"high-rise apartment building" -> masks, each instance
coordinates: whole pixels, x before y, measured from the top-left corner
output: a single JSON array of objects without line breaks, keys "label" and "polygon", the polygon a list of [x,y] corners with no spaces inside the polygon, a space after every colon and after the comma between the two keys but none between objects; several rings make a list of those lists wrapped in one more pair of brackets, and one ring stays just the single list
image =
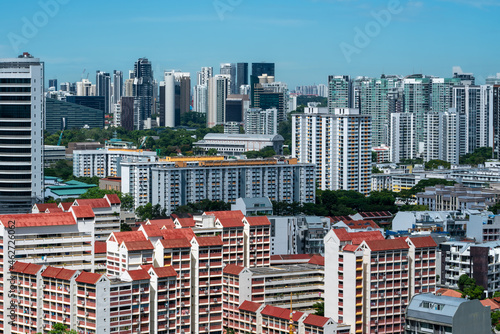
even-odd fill
[{"label": "high-rise apartment building", "polygon": [[110,74],[98,70],[96,73],[96,96],[104,96],[104,103],[105,111],[104,109],[105,114],[109,114],[111,109],[111,101],[112,103],[111,94],[112,94],[111,87],[111,79]]},{"label": "high-rise apartment building", "polygon": [[153,93],[154,87],[152,65],[147,58],[140,58],[134,65],[134,72],[133,95],[135,99],[134,104],[134,129],[144,129],[144,121],[151,117],[152,113],[154,100],[153,99],[154,91]]},{"label": "high-rise apartment building", "polygon": [[418,146],[416,140],[416,121],[417,115],[413,113],[392,113],[390,116],[390,134],[389,138],[390,156],[390,161],[396,163],[402,162],[404,160],[417,158]]},{"label": "high-rise apartment building", "polygon": [[317,166],[316,175],[321,189],[326,190],[353,190],[366,194],[370,193],[371,161],[371,126],[370,115],[360,115],[358,109],[337,108],[330,114],[326,108],[305,108],[304,114],[292,114],[292,156],[302,163],[313,163]]},{"label": "high-rise apartment building", "polygon": [[492,138],[492,144],[494,157],[498,159],[500,156],[500,84],[495,84],[492,88],[492,111],[490,129],[490,134]]},{"label": "high-rise apartment building", "polygon": [[203,114],[207,114],[208,110],[208,89],[206,85],[197,85],[193,87],[193,111],[198,112]]},{"label": "high-rise apartment building", "polygon": [[404,88],[404,109],[405,113],[411,113],[415,114],[414,120],[416,125],[416,138],[417,148],[419,144],[424,142],[424,114],[431,110],[430,90],[431,92],[431,78],[420,75],[413,75],[405,78],[403,82]]},{"label": "high-rise apartment building", "polygon": [[34,202],[42,202],[44,198],[43,155],[43,132],[45,119],[44,74],[44,63],[29,54],[25,53],[17,58],[0,59],[0,90],[2,97],[0,101],[0,134],[1,138],[0,145],[0,213],[18,213],[27,212]]},{"label": "high-rise apartment building", "polygon": [[210,78],[208,86],[208,104],[207,123],[207,127],[211,128],[218,124],[222,124],[225,123],[226,107],[226,100],[230,90],[230,75],[215,75],[214,77]]},{"label": "high-rise apartment building", "polygon": [[431,88],[430,93],[431,95],[430,110],[434,112],[445,112],[453,106],[453,90],[454,86],[458,86],[462,84],[462,81],[458,78],[431,78]]},{"label": "high-rise apartment building", "polygon": [[197,72],[197,84],[199,85],[203,85],[208,86],[209,80],[212,76],[213,78],[213,67],[202,67],[200,72]]},{"label": "high-rise apartment building", "polygon": [[96,86],[91,83],[88,79],[82,79],[82,81],[76,83],[76,95],[79,96],[95,96],[96,90]]},{"label": "high-rise apartment building", "polygon": [[237,87],[236,70],[237,68],[235,63],[221,63],[220,66],[220,74],[223,75],[229,75],[230,77],[230,93],[228,94],[238,94],[239,90]]},{"label": "high-rise apartment building", "polygon": [[113,75],[113,104],[115,104],[119,103],[123,94],[124,89],[123,72],[121,71],[114,70]]},{"label": "high-rise apartment building", "polygon": [[244,122],[244,126],[246,135],[247,134],[277,135],[278,131],[278,117],[277,119],[278,111],[276,108],[272,108],[264,110],[260,108],[249,108],[245,111]]},{"label": "high-rise apartment building", "polygon": [[330,75],[328,78],[328,112],[333,113],[336,108],[349,108],[354,107],[353,89],[353,85],[351,80],[349,76],[336,76]]}]

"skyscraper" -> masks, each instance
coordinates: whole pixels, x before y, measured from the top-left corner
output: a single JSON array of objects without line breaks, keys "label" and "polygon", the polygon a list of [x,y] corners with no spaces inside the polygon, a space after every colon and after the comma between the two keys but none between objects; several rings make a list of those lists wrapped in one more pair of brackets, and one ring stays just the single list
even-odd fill
[{"label": "skyscraper", "polygon": [[199,85],[203,85],[208,86],[209,79],[213,76],[213,68],[211,67],[202,67],[200,72],[197,73],[197,84]]},{"label": "skyscraper", "polygon": [[492,138],[492,144],[494,157],[498,159],[500,156],[500,85],[499,84],[493,86],[492,90],[493,92],[492,102],[493,106],[492,115],[491,132]]},{"label": "skyscraper", "polygon": [[275,64],[273,63],[259,62],[261,63],[252,63],[252,76],[258,77],[263,75],[264,74],[268,74],[266,75],[275,77]]},{"label": "skyscraper", "polygon": [[232,63],[221,63],[220,66],[220,74],[229,75],[230,77],[230,90],[229,94],[237,94],[239,93],[239,89],[237,89],[236,74],[236,64]]},{"label": "skyscraper", "polygon": [[239,90],[241,86],[243,85],[247,85],[249,84],[248,77],[248,63],[237,63],[237,70],[236,87],[238,91],[233,92],[233,94],[239,94]]},{"label": "skyscraper", "polygon": [[196,85],[193,89],[193,111],[195,111],[201,113],[206,114],[208,110],[208,94],[207,96],[208,91],[207,86],[203,85]]},{"label": "skyscraper", "polygon": [[121,71],[114,70],[113,75],[113,102],[114,104],[119,103],[123,94],[123,72]]},{"label": "skyscraper", "polygon": [[0,104],[0,135],[1,139],[0,146],[0,213],[26,213],[35,202],[42,202],[44,198],[43,187],[43,134],[45,105],[44,94],[44,63],[37,58],[33,58],[30,54],[25,53],[17,58],[0,59],[0,90],[2,97]]},{"label": "skyscraper", "polygon": [[226,99],[229,93],[229,89],[230,75],[216,75],[210,79],[208,87],[208,106],[207,123],[207,127],[211,128],[218,124],[222,124],[225,123],[226,105]]},{"label": "skyscraper", "polygon": [[390,134],[389,138],[390,156],[390,161],[394,163],[399,163],[407,159],[414,159],[417,155],[416,128],[416,114],[412,113],[392,113],[390,116]]},{"label": "skyscraper", "polygon": [[137,110],[134,110],[134,129],[144,129],[144,121],[152,115],[153,103],[154,103],[153,94],[154,81],[153,76],[152,65],[147,58],[140,58],[134,65],[134,77],[133,96],[135,97],[134,108],[137,107]]},{"label": "skyscraper", "polygon": [[167,127],[175,127],[175,82],[174,71],[164,71],[164,81],[160,87],[160,125]]},{"label": "skyscraper", "polygon": [[337,108],[349,108],[354,106],[353,100],[353,89],[352,82],[349,76],[336,76],[330,75],[328,78],[328,109],[331,114]]},{"label": "skyscraper", "polygon": [[49,84],[48,86],[49,88],[54,87],[57,92],[58,88],[58,80],[56,79],[49,79]]},{"label": "skyscraper", "polygon": [[109,73],[106,73],[98,70],[96,73],[96,96],[102,96],[104,97],[105,105],[105,111],[104,109],[105,114],[106,114],[110,113],[111,107],[111,78]]},{"label": "skyscraper", "polygon": [[404,86],[404,109],[406,113],[415,113],[416,139],[417,147],[424,142],[424,114],[431,110],[431,101],[430,97],[431,87],[431,78],[416,74],[406,77],[403,82]]}]

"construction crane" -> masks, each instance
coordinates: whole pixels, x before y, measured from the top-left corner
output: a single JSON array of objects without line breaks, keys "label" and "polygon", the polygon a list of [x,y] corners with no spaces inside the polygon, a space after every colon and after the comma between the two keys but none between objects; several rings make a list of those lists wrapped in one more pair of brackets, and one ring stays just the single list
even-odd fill
[{"label": "construction crane", "polygon": [[62,139],[63,133],[66,126],[66,118],[64,117],[60,120],[62,120],[61,132],[57,143],[57,146],[60,146]]},{"label": "construction crane", "polygon": [[142,140],[140,145],[138,149],[141,149],[145,143],[148,137],[149,136],[145,136]]}]

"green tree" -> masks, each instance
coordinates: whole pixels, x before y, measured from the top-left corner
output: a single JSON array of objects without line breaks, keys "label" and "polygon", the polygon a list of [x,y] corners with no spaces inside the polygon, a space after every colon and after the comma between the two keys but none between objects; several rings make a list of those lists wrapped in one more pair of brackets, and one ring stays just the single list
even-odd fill
[{"label": "green tree", "polygon": [[399,211],[427,211],[428,209],[429,208],[425,205],[417,205],[403,204],[399,209]]},{"label": "green tree", "polygon": [[452,185],[456,184],[456,182],[451,180],[450,181],[443,179],[430,178],[428,179],[424,179],[418,182],[418,184],[411,188],[409,192],[410,195],[415,195],[420,192],[423,192],[425,189],[425,187],[432,187],[438,185],[452,186]]},{"label": "green tree", "polygon": [[143,221],[147,220],[148,219],[154,219],[161,218],[166,216],[166,210],[161,208],[160,204],[157,204],[153,206],[151,203],[147,203],[146,205],[137,207],[136,209],[136,213],[139,218]]},{"label": "green tree", "polygon": [[474,279],[469,277],[467,274],[464,274],[459,277],[458,284],[459,289],[462,293],[462,298],[475,299],[481,299],[483,298],[484,288],[481,286],[477,285],[475,280]]},{"label": "green tree", "polygon": [[372,166],[372,174],[382,173],[384,172],[375,166]]},{"label": "green tree", "polygon": [[500,317],[500,311],[498,310],[491,312],[491,323],[492,327],[500,327],[499,325]]},{"label": "green tree", "polygon": [[447,169],[448,169],[452,166],[451,165],[449,162],[441,160],[435,159],[436,160],[431,160],[425,163],[425,169],[436,169],[440,167],[438,166],[441,166]]},{"label": "green tree", "polygon": [[465,154],[464,156],[460,157],[459,162],[460,164],[464,164],[476,166],[479,164],[484,164],[485,162],[493,157],[493,149],[490,147],[482,147],[478,148],[472,153]]},{"label": "green tree", "polygon": [[[59,323],[57,323],[52,326],[52,329],[46,332],[48,334],[77,334],[77,332],[78,331],[69,329],[66,325]],[[42,333],[37,333],[40,334]]]},{"label": "green tree", "polygon": [[217,155],[218,152],[217,149],[213,148],[210,148],[207,152],[206,154],[209,156],[213,156]]},{"label": "green tree", "polygon": [[324,316],[324,301],[320,302],[317,302],[312,305],[315,310],[315,315]]}]

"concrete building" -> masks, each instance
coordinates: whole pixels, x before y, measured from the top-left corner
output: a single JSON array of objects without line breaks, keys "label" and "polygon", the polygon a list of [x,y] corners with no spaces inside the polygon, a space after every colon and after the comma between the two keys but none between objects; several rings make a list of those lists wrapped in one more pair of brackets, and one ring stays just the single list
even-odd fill
[{"label": "concrete building", "polygon": [[371,153],[370,116],[360,115],[357,109],[335,109],[333,113],[328,113],[326,108],[305,108],[304,114],[292,114],[292,156],[302,163],[316,163],[316,173],[320,188],[324,190],[354,190],[367,195],[371,190]]},{"label": "concrete building", "polygon": [[245,134],[278,135],[278,110],[274,108],[263,110],[259,108],[249,108],[245,110],[244,117],[244,124]]},{"label": "concrete building", "polygon": [[230,93],[230,76],[221,74],[210,78],[208,85],[208,104],[207,123],[207,127],[211,128],[218,124],[223,124],[227,121],[225,120],[226,112],[226,101],[227,97]]},{"label": "concrete building", "polygon": [[273,206],[271,202],[268,197],[264,197],[260,198],[240,198],[236,199],[235,203],[231,205],[231,211],[240,211],[246,216],[259,216],[263,215],[268,216],[272,215],[273,211]]},{"label": "concrete building", "polygon": [[252,151],[259,151],[267,147],[271,147],[275,151],[276,155],[281,155],[283,151],[283,142],[284,140],[282,136],[277,134],[273,135],[249,134],[231,134],[207,133],[203,139],[197,142],[193,143],[194,148],[202,152],[206,152],[211,149],[216,149],[218,154],[231,156],[236,155],[240,155],[245,152]]},{"label": "concrete building", "polygon": [[328,110],[330,113],[334,113],[334,110],[338,108],[354,108],[353,88],[351,80],[349,76],[336,76],[330,75],[328,78]]},{"label": "concrete building", "polygon": [[470,300],[459,298],[444,296],[439,296],[428,293],[414,296],[407,308],[405,316],[406,320],[405,330],[407,334],[415,334],[425,332],[430,332],[462,334],[471,333],[486,334],[491,333],[491,320],[490,309],[482,305],[479,300]]},{"label": "concrete building", "polygon": [[67,129],[81,129],[85,127],[96,128],[103,128],[105,119],[103,110],[101,110],[73,103],[47,98],[46,101],[46,130],[52,133]]},{"label": "concrete building", "polygon": [[389,140],[390,154],[390,161],[394,163],[399,163],[404,160],[417,158],[418,152],[418,143],[416,140],[416,115],[412,113],[392,113],[390,116],[390,136]]},{"label": "concrete building", "polygon": [[53,164],[60,160],[65,160],[66,158],[66,149],[64,146],[48,145],[44,145],[44,166],[45,168],[49,167]]},{"label": "concrete building", "polygon": [[416,194],[417,200],[419,205],[426,205],[432,211],[453,211],[471,209],[484,210],[493,205],[497,202],[500,195],[500,191],[491,189],[469,188],[459,184],[452,186],[437,185],[434,187],[426,187],[424,192]]},{"label": "concrete building", "polygon": [[10,58],[0,59],[0,78],[2,99],[0,103],[1,113],[0,135],[3,139],[0,144],[0,213],[26,213],[34,203],[43,201],[43,165],[44,161],[43,154],[43,134],[45,115],[44,79],[44,63],[27,53],[24,53],[17,58]]}]

